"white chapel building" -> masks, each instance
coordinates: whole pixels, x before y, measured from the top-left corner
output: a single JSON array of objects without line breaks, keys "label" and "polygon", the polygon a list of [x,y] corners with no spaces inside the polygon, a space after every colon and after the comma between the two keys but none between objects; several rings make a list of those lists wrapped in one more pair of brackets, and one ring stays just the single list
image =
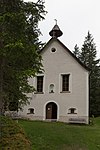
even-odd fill
[{"label": "white chapel building", "polygon": [[58,121],[70,123],[83,123],[88,124],[89,120],[89,71],[87,67],[81,63],[67,47],[58,39],[62,34],[62,32],[57,24],[53,27],[53,28],[49,33],[51,37],[51,38],[41,51],[41,54],[43,61],[42,61],[44,72],[43,72],[39,74],[35,77],[30,79],[30,84],[34,86],[36,90],[34,93],[29,94],[30,98],[30,104],[27,104],[29,105],[23,107],[23,111],[20,111],[19,114],[23,117],[28,118],[32,120],[37,120],[54,121]]}]

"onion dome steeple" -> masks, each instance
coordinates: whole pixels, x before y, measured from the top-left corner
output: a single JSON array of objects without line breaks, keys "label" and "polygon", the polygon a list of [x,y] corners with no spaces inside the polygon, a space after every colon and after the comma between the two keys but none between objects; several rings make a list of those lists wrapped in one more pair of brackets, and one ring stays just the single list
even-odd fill
[{"label": "onion dome steeple", "polygon": [[58,37],[62,36],[63,32],[62,32],[57,24],[57,20],[55,18],[56,23],[53,28],[49,33],[50,36],[54,38],[58,38]]}]

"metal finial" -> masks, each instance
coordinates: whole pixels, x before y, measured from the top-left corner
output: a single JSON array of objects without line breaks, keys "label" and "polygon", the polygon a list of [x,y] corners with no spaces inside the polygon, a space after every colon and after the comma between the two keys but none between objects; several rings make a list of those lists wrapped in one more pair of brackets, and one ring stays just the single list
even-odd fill
[{"label": "metal finial", "polygon": [[55,24],[57,25],[57,19],[53,19],[55,20]]}]

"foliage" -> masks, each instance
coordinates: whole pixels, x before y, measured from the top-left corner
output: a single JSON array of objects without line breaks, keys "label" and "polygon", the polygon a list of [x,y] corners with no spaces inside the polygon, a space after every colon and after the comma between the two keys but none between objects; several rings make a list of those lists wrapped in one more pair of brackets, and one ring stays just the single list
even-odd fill
[{"label": "foliage", "polygon": [[80,50],[77,44],[76,44],[74,48],[73,54],[78,58],[80,58]]},{"label": "foliage", "polygon": [[[80,52],[79,50],[77,55],[81,62],[85,65],[90,69],[89,84],[89,93],[90,91],[89,95],[90,109],[90,115],[93,116],[91,115],[99,116],[100,114],[100,60],[95,58],[97,53],[96,48],[96,44],[95,46],[94,40],[91,34],[90,33],[89,31],[88,34],[85,38],[85,40],[82,46],[81,50]],[[77,49],[76,48],[74,52],[76,52]]]},{"label": "foliage", "polygon": [[20,120],[19,123],[24,129],[32,144],[32,150],[70,150],[99,150],[100,148],[100,118],[94,118],[94,125],[88,125],[68,124],[63,123],[59,122],[46,122],[32,121],[26,120],[28,121],[22,120]]},{"label": "foliage", "polygon": [[[0,3],[0,99],[1,105],[5,103],[5,105],[9,104],[11,102],[14,104],[18,103],[18,107],[20,107],[20,104],[26,104],[28,101],[26,94],[27,93],[31,92],[35,89],[33,87],[29,85],[28,78],[30,77],[34,77],[36,73],[38,73],[42,68],[41,59],[42,59],[38,52],[39,49],[41,45],[41,43],[38,38],[40,34],[40,30],[38,28],[38,22],[42,19],[44,19],[45,12],[44,9],[44,4],[42,0],[39,0],[39,1],[35,3],[31,2],[25,2],[22,0],[1,0]],[[20,99],[20,103],[19,102]]]},{"label": "foliage", "polygon": [[30,150],[31,148],[31,144],[27,137],[26,136],[23,130],[19,125],[19,124],[9,118],[1,116],[0,117],[0,127],[1,131],[0,134],[1,132],[0,139],[0,148],[4,150],[8,150],[6,149],[13,150]]}]

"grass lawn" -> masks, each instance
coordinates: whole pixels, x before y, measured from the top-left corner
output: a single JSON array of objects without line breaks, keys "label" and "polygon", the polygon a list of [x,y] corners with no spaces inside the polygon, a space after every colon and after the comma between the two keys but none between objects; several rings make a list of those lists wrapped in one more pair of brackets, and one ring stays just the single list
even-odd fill
[{"label": "grass lawn", "polygon": [[56,122],[47,122],[31,121],[19,120],[19,123],[24,129],[32,144],[32,150],[100,150],[100,118],[95,118],[94,123],[94,125],[69,125],[64,123]]}]

